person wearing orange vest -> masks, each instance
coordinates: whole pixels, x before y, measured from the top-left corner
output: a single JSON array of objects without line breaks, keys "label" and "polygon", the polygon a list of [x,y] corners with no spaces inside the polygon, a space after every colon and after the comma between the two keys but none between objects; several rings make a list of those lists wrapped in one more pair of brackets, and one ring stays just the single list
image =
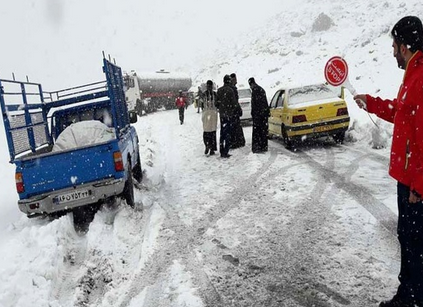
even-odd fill
[{"label": "person wearing orange vest", "polygon": [[179,90],[179,95],[176,99],[175,103],[177,108],[178,108],[179,112],[179,116],[180,124],[182,125],[184,121],[184,115],[185,107],[187,103],[186,99],[187,98],[183,97],[183,93],[182,90]]},{"label": "person wearing orange vest", "polygon": [[389,172],[392,177],[397,180],[398,208],[398,237],[401,248],[401,264],[399,276],[400,284],[396,294],[391,300],[380,303],[379,307],[396,307],[423,306],[423,204],[422,200],[423,190],[423,41],[423,28],[421,20],[414,16],[407,16],[398,21],[391,31],[393,42],[393,54],[397,61],[399,68],[405,70],[402,84],[398,92],[397,98],[392,100],[386,100],[368,95],[357,95],[353,97],[359,106],[385,120],[394,124],[393,131]]}]

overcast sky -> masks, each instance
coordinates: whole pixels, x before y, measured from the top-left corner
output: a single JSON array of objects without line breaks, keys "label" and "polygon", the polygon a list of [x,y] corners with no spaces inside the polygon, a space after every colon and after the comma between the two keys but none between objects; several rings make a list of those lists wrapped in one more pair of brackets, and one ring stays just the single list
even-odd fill
[{"label": "overcast sky", "polygon": [[219,42],[226,40],[235,35],[245,34],[251,28],[265,23],[271,17],[284,8],[284,1],[293,4],[292,0],[270,0],[254,3],[237,0],[216,0],[207,2],[192,0],[156,0],[152,1],[122,0],[18,0],[8,2],[0,7],[0,25],[3,37],[0,60],[0,78],[9,78],[14,71],[19,80],[28,75],[31,81],[43,83],[46,90],[51,90],[84,82],[95,81],[102,78],[101,65],[102,49],[114,57],[124,70],[132,69],[145,71],[163,68],[171,70],[201,58],[204,52],[214,50]]}]

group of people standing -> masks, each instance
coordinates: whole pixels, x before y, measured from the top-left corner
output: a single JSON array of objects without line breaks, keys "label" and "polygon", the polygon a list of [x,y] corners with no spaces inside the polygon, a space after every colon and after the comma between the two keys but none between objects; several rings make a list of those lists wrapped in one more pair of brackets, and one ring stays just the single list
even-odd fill
[{"label": "group of people standing", "polygon": [[[206,81],[206,90],[199,94],[199,107],[201,104],[202,113],[203,131],[203,139],[205,147],[205,154],[214,155],[217,150],[217,138],[216,134],[217,128],[218,114],[219,112],[220,124],[219,151],[222,158],[230,158],[229,150],[245,146],[245,139],[243,129],[241,123],[242,109],[239,103],[238,91],[236,86],[237,82],[236,73],[230,75],[225,75],[223,79],[223,86],[216,91],[214,89],[214,84],[212,80]],[[251,101],[251,109],[253,125],[252,151],[255,153],[266,152],[268,148],[267,142],[269,109],[266,94],[263,88],[256,84],[254,77],[248,80],[252,92]]]}]

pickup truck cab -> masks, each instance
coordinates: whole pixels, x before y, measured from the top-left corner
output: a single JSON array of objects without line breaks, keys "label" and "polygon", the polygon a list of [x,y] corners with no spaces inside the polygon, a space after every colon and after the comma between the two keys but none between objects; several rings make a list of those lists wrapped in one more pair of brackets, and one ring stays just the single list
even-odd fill
[{"label": "pickup truck cab", "polygon": [[336,142],[342,142],[349,125],[350,120],[347,105],[344,99],[344,90],[342,87],[334,88],[324,83],[297,87],[288,87],[277,90],[270,102],[269,135],[271,137],[275,135],[282,137],[286,146],[290,147],[296,141],[302,141],[308,138],[315,138],[325,136],[332,136]]},{"label": "pickup truck cab", "polygon": [[[136,114],[129,114],[125,99],[122,73],[119,67],[104,58],[103,63],[103,71],[106,77],[105,81],[98,82],[52,92],[44,92],[41,84],[11,80],[0,79],[0,102],[11,162],[16,165],[15,181],[19,199],[18,203],[19,209],[29,217],[71,210],[85,205],[97,203],[114,196],[122,196],[130,206],[134,206],[133,175],[136,180],[140,181],[142,177],[138,138],[135,128],[129,124],[137,121]],[[85,135],[85,141],[79,141],[80,137],[75,131],[81,131],[86,134],[93,126],[108,133],[107,138],[101,138],[96,142]],[[67,132],[76,143],[72,146],[67,146],[56,148],[60,140]],[[61,144],[68,145],[71,141],[64,139]]]}]

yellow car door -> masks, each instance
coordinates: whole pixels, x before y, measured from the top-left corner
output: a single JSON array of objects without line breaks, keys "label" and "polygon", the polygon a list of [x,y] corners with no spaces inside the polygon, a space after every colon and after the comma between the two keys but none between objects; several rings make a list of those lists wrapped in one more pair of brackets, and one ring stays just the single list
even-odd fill
[{"label": "yellow car door", "polygon": [[281,136],[281,130],[283,119],[283,104],[285,96],[285,90],[280,90],[275,93],[275,94],[272,99],[270,105],[270,116],[268,121],[269,123],[269,133],[270,135],[274,135]]}]

